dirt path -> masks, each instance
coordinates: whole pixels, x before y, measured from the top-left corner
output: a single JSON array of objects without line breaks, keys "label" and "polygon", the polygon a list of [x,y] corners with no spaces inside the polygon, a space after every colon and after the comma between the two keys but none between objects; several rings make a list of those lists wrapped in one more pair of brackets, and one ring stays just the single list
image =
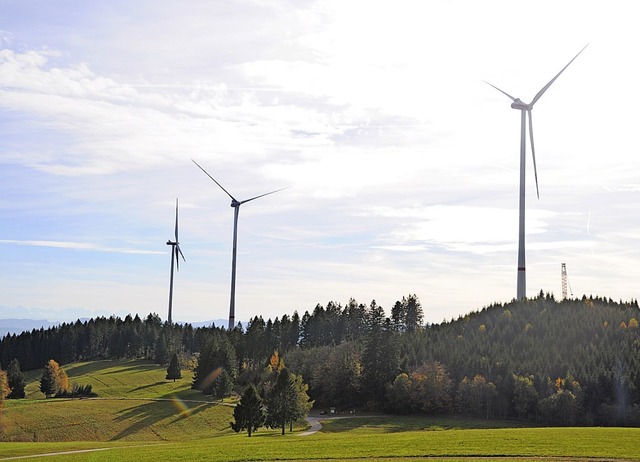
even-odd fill
[{"label": "dirt path", "polygon": [[318,431],[322,428],[322,426],[320,422],[320,418],[316,417],[309,416],[306,418],[307,422],[312,426],[309,429],[303,432],[298,434],[297,436],[307,436],[315,434]]},{"label": "dirt path", "polygon": [[[351,418],[366,417],[361,415],[352,415],[330,416],[325,415],[319,416],[313,416],[309,415],[306,419],[311,426],[308,430],[298,434],[297,436],[309,436],[314,434],[321,430],[322,426],[321,421],[342,419]],[[368,417],[379,417],[377,416],[365,416]]]}]

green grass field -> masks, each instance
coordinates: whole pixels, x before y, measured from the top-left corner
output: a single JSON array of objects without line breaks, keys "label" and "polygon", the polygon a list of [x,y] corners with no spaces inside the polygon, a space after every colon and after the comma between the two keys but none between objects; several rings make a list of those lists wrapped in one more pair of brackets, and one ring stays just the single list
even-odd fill
[{"label": "green grass field", "polygon": [[0,434],[0,441],[41,441],[46,442],[77,441],[171,441],[209,437],[231,432],[229,425],[232,415],[232,408],[226,403],[217,402],[191,388],[192,374],[188,371],[183,373],[183,378],[174,382],[165,380],[166,369],[144,361],[100,361],[88,363],[76,363],[64,367],[72,383],[91,384],[98,397],[90,399],[45,399],[38,387],[39,371],[31,372],[27,377],[26,400],[6,400],[2,421],[3,430]]},{"label": "green grass field", "polygon": [[4,458],[73,450],[102,449],[98,451],[59,455],[46,459],[77,461],[83,460],[100,461],[134,461],[139,462],[165,460],[180,461],[206,460],[227,461],[241,461],[314,460],[318,461],[341,460],[413,461],[422,459],[435,460],[547,460],[640,460],[637,447],[640,429],[600,428],[503,428],[436,431],[413,431],[384,433],[348,432],[338,433],[320,433],[307,437],[292,435],[281,436],[273,432],[258,432],[251,438],[238,434],[199,440],[197,444],[181,442],[136,444],[110,443],[63,444],[31,443],[4,443],[1,448]]},{"label": "green grass field", "polygon": [[309,436],[300,436],[305,424],[298,425],[293,432],[283,436],[276,430],[261,429],[251,437],[231,432],[232,406],[213,402],[199,392],[190,389],[191,375],[187,372],[182,380],[174,382],[164,380],[165,369],[143,361],[101,361],[64,366],[72,382],[91,383],[99,399],[45,399],[38,390],[39,371],[28,375],[27,400],[7,400],[2,417],[3,430],[0,434],[0,460],[28,460],[49,453],[47,460],[74,461],[186,461],[201,460],[234,461],[257,460],[375,461],[456,460],[508,461],[640,460],[640,428],[515,428],[506,423],[472,419],[420,417],[362,416],[324,421],[322,431]]}]

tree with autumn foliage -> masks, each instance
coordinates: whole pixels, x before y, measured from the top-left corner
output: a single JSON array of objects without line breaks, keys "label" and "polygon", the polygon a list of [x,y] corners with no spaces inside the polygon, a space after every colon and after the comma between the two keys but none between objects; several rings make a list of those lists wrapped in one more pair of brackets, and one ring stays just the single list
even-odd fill
[{"label": "tree with autumn foliage", "polygon": [[69,379],[66,373],[55,360],[50,359],[44,369],[40,379],[40,390],[47,397],[64,395],[70,391]]},{"label": "tree with autumn foliage", "polygon": [[8,381],[6,372],[1,370],[0,371],[0,410],[2,409],[4,402],[5,398],[9,395],[10,391],[10,389],[8,385]]}]

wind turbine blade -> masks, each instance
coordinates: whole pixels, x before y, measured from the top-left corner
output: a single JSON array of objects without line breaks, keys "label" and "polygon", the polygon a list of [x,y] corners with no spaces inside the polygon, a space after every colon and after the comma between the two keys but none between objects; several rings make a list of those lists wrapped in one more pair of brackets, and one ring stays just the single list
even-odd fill
[{"label": "wind turbine blade", "polygon": [[263,194],[241,201],[240,204],[243,204],[250,201],[269,195],[289,188],[282,188],[277,190],[276,190]]},{"label": "wind turbine blade", "polygon": [[483,80],[483,82],[489,85],[502,93],[508,97],[513,101],[514,101],[517,99],[515,98],[499,88],[492,84],[488,82]]},{"label": "wind turbine blade", "polygon": [[192,160],[196,166],[197,166],[213,181],[229,196],[232,200],[237,202],[237,200],[219,183],[202,167],[194,160],[192,158]]},{"label": "wind turbine blade", "polygon": [[534,170],[536,189],[538,200],[539,198],[539,192],[536,161],[535,153],[533,133],[533,127],[531,109],[527,110],[529,121],[529,129],[530,139],[532,154]]},{"label": "wind turbine blade", "polygon": [[176,243],[179,242],[178,235],[178,199],[176,199],[176,208],[175,227],[175,239]]},{"label": "wind turbine blade", "polygon": [[[176,257],[179,255],[177,255],[179,252],[179,254],[182,258],[185,263],[186,261],[186,260],[183,254],[179,245],[180,244],[176,244]],[[178,260],[177,258],[176,260]]]},{"label": "wind turbine blade", "polygon": [[584,50],[588,45],[587,44],[574,57],[568,64],[563,67],[558,74],[539,91],[535,96],[529,105],[531,108],[554,82],[564,71]]}]

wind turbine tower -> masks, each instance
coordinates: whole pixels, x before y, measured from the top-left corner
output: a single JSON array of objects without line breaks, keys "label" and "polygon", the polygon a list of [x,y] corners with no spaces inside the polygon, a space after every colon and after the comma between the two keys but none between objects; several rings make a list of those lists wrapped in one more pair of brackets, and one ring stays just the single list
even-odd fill
[{"label": "wind turbine tower", "polygon": [[231,198],[231,202],[230,206],[234,209],[233,248],[232,246],[232,265],[231,284],[230,305],[228,329],[231,330],[235,327],[235,297],[236,275],[237,247],[237,230],[240,205],[268,195],[281,191],[287,188],[283,188],[269,192],[241,201],[236,199],[202,167],[194,160],[192,160],[196,166],[197,166],[215,183]]},{"label": "wind turbine tower", "polygon": [[562,73],[584,50],[586,46],[564,67],[560,71],[556,76],[543,87],[538,92],[530,103],[525,103],[521,100],[512,96],[489,82],[485,82],[512,100],[511,108],[521,111],[520,164],[519,208],[519,240],[518,255],[517,278],[517,299],[522,301],[526,296],[526,275],[525,252],[525,192],[526,146],[527,116],[528,118],[529,131],[537,195],[539,200],[539,193],[536,162],[534,145],[532,116],[531,112],[535,104]]},{"label": "wind turbine tower", "polygon": [[167,240],[166,245],[172,246],[171,257],[170,285],[169,290],[168,323],[172,324],[172,308],[173,292],[174,270],[174,265],[177,271],[179,271],[179,256],[186,262],[186,260],[180,248],[178,237],[178,199],[176,199],[175,229],[175,241]]}]

